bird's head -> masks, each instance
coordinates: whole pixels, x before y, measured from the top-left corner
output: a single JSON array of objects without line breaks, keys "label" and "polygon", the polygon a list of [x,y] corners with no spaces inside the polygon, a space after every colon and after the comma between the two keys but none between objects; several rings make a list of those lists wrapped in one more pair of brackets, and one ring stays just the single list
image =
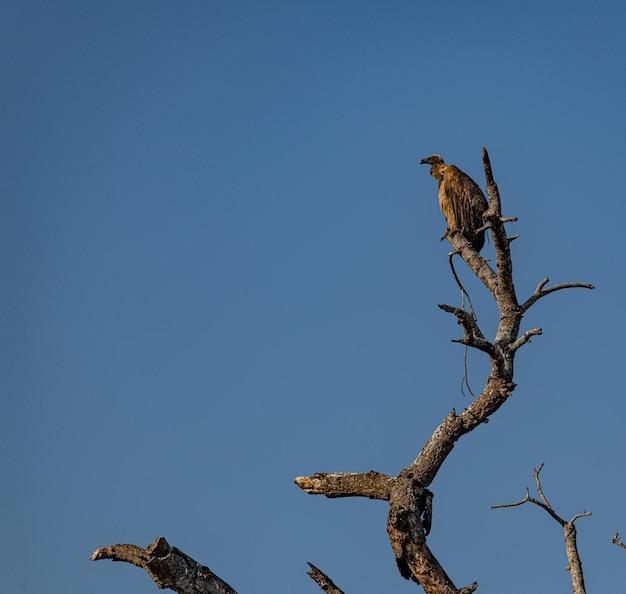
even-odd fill
[{"label": "bird's head", "polygon": [[430,156],[421,160],[419,164],[427,164],[431,165],[444,164],[444,161],[441,156],[437,154],[434,154]]},{"label": "bird's head", "polygon": [[445,165],[444,161],[441,156],[437,154],[434,154],[422,160],[421,159],[420,164],[427,164],[431,165],[430,169],[430,173],[432,177],[440,181],[443,179],[443,172]]}]

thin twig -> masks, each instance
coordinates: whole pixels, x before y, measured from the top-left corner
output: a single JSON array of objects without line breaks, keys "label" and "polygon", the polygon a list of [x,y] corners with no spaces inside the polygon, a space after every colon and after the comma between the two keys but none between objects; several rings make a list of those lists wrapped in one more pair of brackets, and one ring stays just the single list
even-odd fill
[{"label": "thin twig", "polygon": [[[543,461],[537,470],[535,468],[533,474],[536,481],[537,486],[537,490],[546,506],[552,509],[543,492],[541,482],[539,476],[542,469],[544,465]],[[562,520],[561,523],[565,523]]]},{"label": "thin twig", "polygon": [[527,331],[518,339],[512,343],[509,347],[510,350],[514,351],[516,350],[525,344],[531,342],[530,339],[533,336],[542,335],[542,328],[536,328]]},{"label": "thin twig", "polygon": [[466,296],[469,306],[470,310],[475,319],[477,319],[475,312],[472,305],[470,297],[466,290],[460,281],[455,269],[453,262],[453,256],[458,253],[456,250],[449,253],[448,256],[450,268],[452,272],[454,278],[458,286],[461,291],[462,299],[462,303],[463,305],[463,300]]},{"label": "thin twig", "polygon": [[528,487],[526,487],[526,496],[521,500],[517,502],[511,503],[500,504],[492,505],[491,508],[494,509],[510,507],[513,507],[521,505],[531,500]]},{"label": "thin twig", "polygon": [[495,354],[494,348],[493,344],[486,339],[479,327],[475,318],[471,313],[459,308],[445,304],[439,304],[438,307],[443,310],[456,316],[458,322],[462,327],[464,331],[464,338],[460,340],[452,340],[456,342],[476,348],[491,355]]},{"label": "thin twig", "polygon": [[547,277],[540,282],[532,296],[527,299],[520,307],[520,313],[524,313],[538,300],[556,291],[572,288],[578,288],[595,289],[594,285],[587,283],[578,283],[580,282],[558,284],[544,290],[545,285],[550,281]]},{"label": "thin twig", "polygon": [[612,538],[611,542],[625,549],[626,549],[626,544],[622,543],[619,536],[619,533],[616,533],[614,537]]},{"label": "thin twig", "polygon": [[475,397],[473,392],[469,383],[468,374],[467,358],[469,346],[465,345],[463,357],[463,367],[464,371],[463,376],[460,387],[461,393],[463,396],[467,396],[464,391],[464,386],[466,386],[471,396]]}]

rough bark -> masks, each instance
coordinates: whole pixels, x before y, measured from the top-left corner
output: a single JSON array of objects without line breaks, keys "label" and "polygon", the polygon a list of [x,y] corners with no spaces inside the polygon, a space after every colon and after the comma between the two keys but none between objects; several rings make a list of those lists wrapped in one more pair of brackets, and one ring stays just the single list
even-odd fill
[{"label": "rough bark", "polygon": [[372,499],[389,500],[389,493],[396,478],[373,471],[366,473],[317,473],[312,476],[295,477],[294,481],[302,490],[310,494],[323,494],[330,498],[361,496]]},{"label": "rough bark", "polygon": [[328,594],[344,594],[342,590],[338,588],[330,578],[320,570],[312,564],[308,563],[311,568],[311,570],[308,574],[320,587],[324,591]]},{"label": "rough bark", "polygon": [[135,545],[119,544],[97,549],[89,559],[95,561],[105,559],[130,563],[145,570],[160,589],[168,588],[181,594],[237,594],[235,590],[215,574],[207,567],[200,564],[178,549],[169,545],[165,538],[159,536],[153,543],[144,549]]},{"label": "rough bark", "polygon": [[571,575],[573,590],[574,594],[585,594],[585,586],[581,560],[577,548],[577,536],[575,524],[573,520],[564,524],[564,534],[566,545],[566,552],[569,563],[568,568]]}]

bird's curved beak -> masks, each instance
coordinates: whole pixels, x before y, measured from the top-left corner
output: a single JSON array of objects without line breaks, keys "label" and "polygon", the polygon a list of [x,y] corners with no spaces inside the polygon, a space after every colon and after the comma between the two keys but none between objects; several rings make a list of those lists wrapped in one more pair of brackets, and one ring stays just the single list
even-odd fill
[{"label": "bird's curved beak", "polygon": [[420,161],[420,164],[430,164],[429,158],[425,158]]}]

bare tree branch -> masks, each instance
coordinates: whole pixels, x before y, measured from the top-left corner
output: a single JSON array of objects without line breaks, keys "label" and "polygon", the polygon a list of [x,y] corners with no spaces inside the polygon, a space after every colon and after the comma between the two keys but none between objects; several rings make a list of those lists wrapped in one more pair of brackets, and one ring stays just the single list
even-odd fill
[{"label": "bare tree branch", "polygon": [[483,147],[483,163],[489,200],[489,207],[482,217],[491,224],[491,233],[496,253],[497,282],[492,292],[499,306],[506,303],[507,309],[517,309],[517,300],[512,275],[512,264],[510,252],[510,242],[507,237],[503,219],[499,191],[493,177],[492,168],[487,150]]},{"label": "bare tree branch", "polygon": [[483,335],[473,314],[462,309],[444,304],[439,304],[438,307],[447,313],[451,313],[457,317],[457,321],[463,328],[465,337],[461,340],[455,341],[482,351],[490,355],[494,354],[494,347]]},{"label": "bare tree branch", "polygon": [[619,536],[619,533],[616,533],[611,542],[625,549],[626,549],[626,544],[622,543]]},{"label": "bare tree branch", "polygon": [[[543,462],[539,465],[538,469],[534,469],[533,473],[536,483],[537,490],[542,500],[546,507],[551,510],[552,508],[547,499],[543,491],[539,475],[543,468],[544,464]],[[557,516],[556,516],[557,522],[558,520],[563,526],[565,522]]]},{"label": "bare tree branch", "polygon": [[530,497],[527,487],[525,499],[515,503],[493,505],[492,509],[518,506],[528,502],[535,504],[543,509],[556,521],[563,527],[566,546],[566,552],[569,563],[568,568],[571,577],[573,590],[574,594],[585,594],[585,589],[582,565],[577,548],[577,538],[575,522],[578,518],[583,517],[590,516],[592,512],[585,512],[577,514],[568,522],[559,516],[554,510],[548,501],[543,490],[539,476],[544,464],[542,463],[537,470],[535,468],[533,474],[536,481],[537,490],[542,501]]},{"label": "bare tree branch", "polygon": [[344,594],[342,590],[338,588],[330,578],[320,570],[312,564],[308,563],[312,570],[307,574],[320,586],[320,588],[328,594]]},{"label": "bare tree branch", "polygon": [[527,502],[532,502],[541,505],[539,502],[530,497],[528,487],[526,487],[526,494],[523,500],[511,503],[491,505],[492,509],[497,509],[501,508],[514,507],[522,505]]},{"label": "bare tree branch", "polygon": [[542,328],[536,328],[527,331],[518,339],[512,343],[509,347],[511,351],[515,351],[522,346],[527,343],[531,342],[530,339],[533,336],[542,335]]},{"label": "bare tree branch", "polygon": [[389,500],[389,493],[396,478],[372,471],[365,473],[317,473],[312,476],[295,477],[294,481],[304,492],[311,494],[322,494],[329,498],[348,497],[358,496],[373,499]]},{"label": "bare tree branch", "polygon": [[469,240],[464,235],[459,232],[447,232],[445,237],[462,258],[488,290],[493,294],[497,284],[497,275],[490,266],[487,260],[474,250]]},{"label": "bare tree branch", "polygon": [[526,488],[526,495],[524,499],[515,503],[493,505],[492,509],[504,508],[505,507],[514,507],[529,502],[534,504],[542,508],[558,522],[561,526],[565,526],[565,521],[557,515],[545,498],[541,489],[541,484],[539,478],[539,474],[543,466],[543,462],[539,468],[534,470],[534,474],[537,484],[538,491],[541,497],[541,501],[530,496],[528,488]]},{"label": "bare tree branch", "polygon": [[[566,552],[569,562],[568,568],[570,572],[574,594],[586,594],[583,572],[581,560],[577,548],[577,535],[574,519],[564,525],[564,533],[566,545]],[[590,513],[581,514],[577,517],[590,515]]]},{"label": "bare tree branch", "polygon": [[459,254],[456,250],[449,253],[448,256],[449,265],[454,278],[457,285],[461,291],[462,295],[462,303],[464,308],[465,299],[467,299],[470,311],[473,317],[476,318],[472,303],[469,294],[464,287],[461,282],[456,272],[453,260],[454,255]]},{"label": "bare tree branch", "polygon": [[536,301],[556,291],[572,288],[578,288],[595,289],[594,285],[587,283],[566,283],[555,285],[544,290],[545,285],[550,281],[547,277],[540,282],[532,296],[527,299],[521,306],[521,314],[525,313]]},{"label": "bare tree branch", "polygon": [[95,561],[105,559],[130,563],[145,570],[157,585],[159,589],[168,588],[180,594],[237,594],[233,588],[212,572],[208,567],[201,565],[177,548],[169,545],[165,538],[159,536],[153,543],[144,549],[135,545],[119,544],[97,549],[89,559]]}]

